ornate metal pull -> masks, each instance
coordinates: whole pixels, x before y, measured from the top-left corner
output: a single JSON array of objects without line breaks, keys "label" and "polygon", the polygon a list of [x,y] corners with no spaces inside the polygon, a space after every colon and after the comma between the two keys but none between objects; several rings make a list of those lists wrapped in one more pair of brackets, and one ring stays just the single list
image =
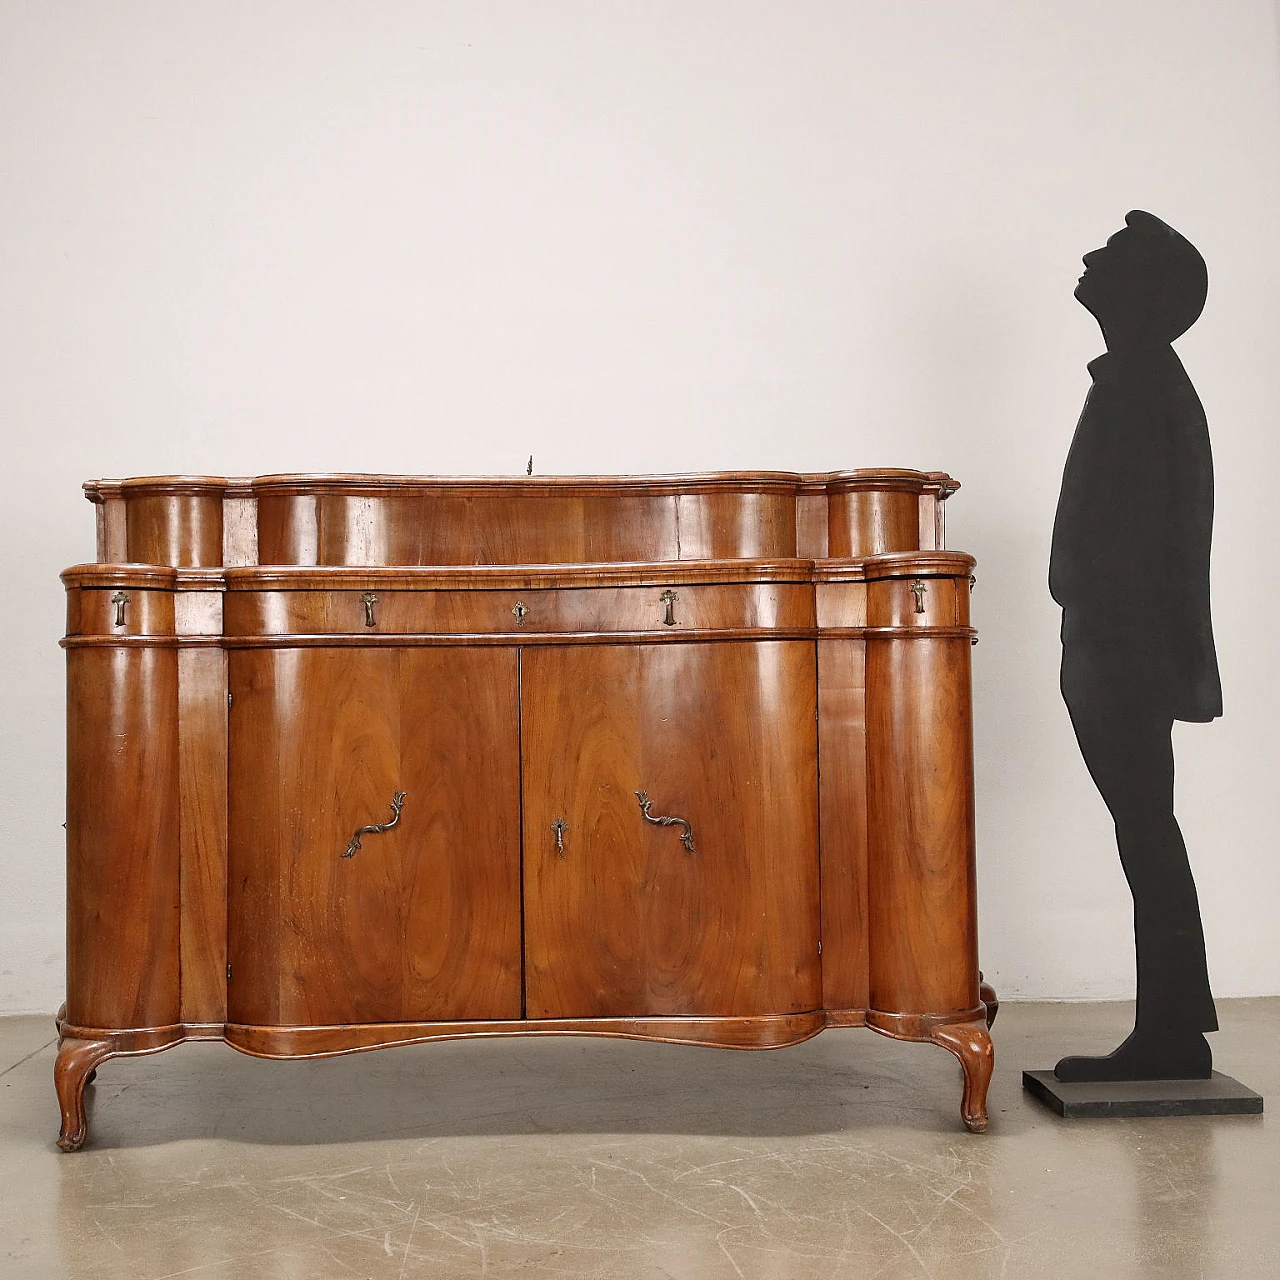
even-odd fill
[{"label": "ornate metal pull", "polygon": [[564,847],[564,835],[568,828],[567,822],[562,818],[558,818],[550,825],[555,834],[556,850],[558,856],[563,857]]},{"label": "ornate metal pull", "polygon": [[117,591],[111,598],[110,603],[115,606],[115,614],[113,622],[114,627],[122,627],[125,623],[125,607],[130,599],[129,595],[121,591]]},{"label": "ornate metal pull", "polygon": [[680,826],[684,828],[680,838],[686,850],[691,853],[696,852],[693,839],[691,824],[683,818],[672,816],[655,816],[651,814],[650,809],[651,803],[645,790],[634,792],[638,799],[642,815],[645,821],[660,826]]},{"label": "ornate metal pull", "polygon": [[915,595],[915,613],[920,614],[925,612],[924,598],[927,588],[924,582],[918,579],[911,583],[910,590]]},{"label": "ornate metal pull", "polygon": [[660,595],[660,600],[665,606],[663,625],[672,626],[676,625],[676,620],[674,614],[674,604],[679,598],[678,593],[668,588]]},{"label": "ornate metal pull", "polygon": [[517,626],[522,626],[529,611],[528,607],[522,602],[518,601],[511,610],[512,614],[516,617]]},{"label": "ornate metal pull", "polygon": [[376,623],[374,609],[375,604],[378,603],[378,599],[372,591],[366,591],[361,598],[365,611],[365,623],[366,627],[374,627]]},{"label": "ornate metal pull", "polygon": [[393,815],[390,821],[384,823],[366,825],[358,828],[352,837],[347,848],[341,857],[350,859],[362,847],[361,836],[367,834],[377,834],[385,832],[395,827],[400,819],[402,807],[407,793],[401,792],[395,792],[390,805]]}]

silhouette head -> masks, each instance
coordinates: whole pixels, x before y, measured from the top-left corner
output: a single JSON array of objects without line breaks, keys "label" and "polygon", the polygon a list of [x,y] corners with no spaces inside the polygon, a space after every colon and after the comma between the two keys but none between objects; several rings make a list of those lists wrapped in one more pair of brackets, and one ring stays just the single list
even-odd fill
[{"label": "silhouette head", "polygon": [[1207,268],[1198,250],[1178,232],[1151,214],[1137,209],[1127,213],[1124,228],[1109,238],[1105,246],[1083,256],[1084,270],[1074,296],[1097,319],[1109,350],[1131,350],[1168,344],[1188,330],[1202,312],[1207,294]]}]

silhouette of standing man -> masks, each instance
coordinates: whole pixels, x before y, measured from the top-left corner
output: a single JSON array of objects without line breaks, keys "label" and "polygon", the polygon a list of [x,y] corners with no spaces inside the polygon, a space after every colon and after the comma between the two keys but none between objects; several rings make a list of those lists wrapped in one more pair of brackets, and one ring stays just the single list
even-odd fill
[{"label": "silhouette of standing man", "polygon": [[1120,859],[1133,896],[1137,973],[1137,1013],[1134,1031],[1109,1057],[1064,1057],[1054,1070],[1062,1082],[1210,1077],[1212,1054],[1203,1032],[1217,1030],[1196,890],[1182,836],[1173,812],[1174,766],[1171,733],[1174,720],[1208,721],[1222,714],[1221,693],[1210,619],[1209,562],[1213,499],[1212,461],[1205,413],[1172,344],[1200,316],[1207,293],[1207,269],[1198,251],[1181,235],[1151,214],[1133,210],[1106,246],[1087,254],[1075,297],[1098,320],[1108,352],[1088,365],[1092,381],[1066,462],[1053,536],[1049,582],[1051,594],[1063,610],[1061,688],[1084,761],[1115,822]]}]

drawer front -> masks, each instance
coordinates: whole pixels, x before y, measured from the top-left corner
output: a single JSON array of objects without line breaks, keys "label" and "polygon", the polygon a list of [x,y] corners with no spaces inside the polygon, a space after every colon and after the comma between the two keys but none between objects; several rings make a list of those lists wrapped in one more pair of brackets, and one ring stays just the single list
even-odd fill
[{"label": "drawer front", "polygon": [[121,636],[172,636],[175,632],[175,607],[174,592],[167,590],[142,589],[135,587],[110,588],[70,588],[67,593],[67,635],[72,636],[82,635]]},{"label": "drawer front", "polygon": [[756,629],[803,629],[815,626],[812,586],[770,583],[527,590],[386,590],[229,592],[226,599],[226,634],[244,636],[343,634],[514,634],[648,632]]},{"label": "drawer front", "polygon": [[969,622],[969,580],[964,578],[921,576],[913,578],[894,578],[875,581],[868,584],[866,621],[868,626],[901,628],[967,626]]}]

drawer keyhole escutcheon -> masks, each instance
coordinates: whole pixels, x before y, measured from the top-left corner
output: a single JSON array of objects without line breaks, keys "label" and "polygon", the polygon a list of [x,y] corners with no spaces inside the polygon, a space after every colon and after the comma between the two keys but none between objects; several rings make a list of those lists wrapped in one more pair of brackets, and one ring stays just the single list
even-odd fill
[{"label": "drawer keyhole escutcheon", "polygon": [[378,597],[371,591],[366,591],[361,598],[365,611],[365,626],[371,628],[376,625],[374,607],[378,602]]},{"label": "drawer keyhole escutcheon", "polygon": [[379,824],[370,824],[358,828],[352,837],[347,848],[341,857],[350,859],[362,847],[361,836],[368,834],[379,834],[390,830],[396,826],[399,822],[404,801],[407,793],[401,792],[395,792],[389,806],[392,812],[390,821]]},{"label": "drawer keyhole escutcheon", "polygon": [[927,588],[924,582],[918,579],[911,583],[910,590],[913,594],[915,598],[915,613],[922,615],[925,611],[924,598]]},{"label": "drawer keyhole escutcheon", "polygon": [[125,623],[125,607],[130,599],[129,595],[121,591],[117,591],[111,598],[110,603],[115,606],[115,613],[113,623],[114,627],[122,627]]},{"label": "drawer keyhole escutcheon", "polygon": [[661,594],[660,599],[664,606],[663,625],[668,626],[677,625],[674,613],[674,604],[679,598],[678,593],[668,588]]},{"label": "drawer keyhole escutcheon", "polygon": [[655,816],[650,813],[651,804],[646,791],[641,790],[634,793],[638,800],[642,816],[646,822],[661,826],[680,826],[684,829],[681,835],[681,842],[686,850],[691,853],[696,853],[691,825],[686,819],[674,816]]},{"label": "drawer keyhole escutcheon", "polygon": [[563,857],[564,853],[564,836],[568,829],[568,823],[562,818],[558,818],[551,824],[551,828],[555,834],[557,856]]},{"label": "drawer keyhole escutcheon", "polygon": [[526,617],[529,612],[528,608],[522,601],[517,601],[511,610],[516,619],[517,626],[523,626]]}]

